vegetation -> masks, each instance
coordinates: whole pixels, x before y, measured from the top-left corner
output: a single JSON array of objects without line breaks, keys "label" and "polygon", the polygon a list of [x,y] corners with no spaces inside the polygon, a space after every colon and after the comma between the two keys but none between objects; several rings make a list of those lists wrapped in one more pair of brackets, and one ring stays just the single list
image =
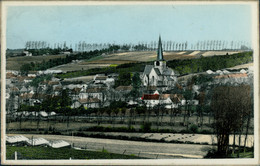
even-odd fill
[{"label": "vegetation", "polygon": [[131,74],[128,72],[120,72],[118,78],[115,82],[115,87],[122,86],[129,86],[131,83]]},{"label": "vegetation", "polygon": [[[204,158],[254,158],[254,149],[252,148],[247,148],[244,150],[236,150],[235,153],[231,153],[229,150],[229,153],[226,155],[221,154],[215,149],[211,149]],[[239,157],[235,154],[240,154],[240,156]]]},{"label": "vegetation", "polygon": [[132,83],[133,89],[130,93],[130,95],[134,97],[135,100],[139,95],[140,97],[140,88],[142,83],[141,81],[139,72],[137,72],[133,75],[132,79]]},{"label": "vegetation", "polygon": [[30,146],[26,147],[8,146],[7,144],[6,149],[6,159],[9,160],[14,159],[14,156],[15,150],[18,154],[18,159],[25,159],[30,160],[30,159],[34,160],[41,159],[45,160],[48,159],[64,159],[69,160],[70,158],[73,159],[141,159],[141,157],[131,155],[127,155],[111,153],[105,150],[101,152],[97,152],[84,150],[78,150],[70,148],[59,148],[59,149],[48,147]]},{"label": "vegetation", "polygon": [[167,62],[167,65],[173,69],[177,71],[182,75],[185,74],[201,72],[209,70],[213,70],[213,71],[226,68],[232,67],[234,66],[248,63],[253,61],[252,60],[253,52],[242,52],[244,53],[239,53],[230,55],[218,56],[207,57],[203,57],[196,59],[175,60],[174,60]]},{"label": "vegetation", "polygon": [[52,76],[53,75],[48,74],[46,75],[38,76],[33,79],[31,83],[30,81],[30,85],[36,87],[38,87],[39,83],[45,81],[51,80]]},{"label": "vegetation", "polygon": [[49,48],[42,48],[38,49],[25,49],[28,51],[33,54],[32,55],[32,56],[47,55],[57,55],[61,53],[63,51],[67,51],[72,53],[74,51],[71,49],[66,49],[68,48],[64,49],[58,48],[53,49]]},{"label": "vegetation", "polygon": [[100,50],[96,50],[87,52],[83,52],[75,54],[67,55],[66,58],[62,58],[50,59],[46,62],[44,61],[40,63],[36,63],[32,62],[31,63],[27,63],[21,66],[20,69],[22,73],[28,73],[29,71],[44,70],[45,70],[52,67],[64,64],[69,63],[73,60],[89,59],[95,57],[102,55],[104,53],[114,52],[114,51],[118,50],[118,47],[114,46],[110,46],[109,48]]},{"label": "vegetation", "polygon": [[[174,60],[167,62],[167,66],[168,66],[177,71],[182,75],[193,73],[202,72],[204,72],[208,70],[217,70],[247,63],[252,62],[253,54],[253,52],[242,52],[244,53],[240,53],[229,55],[218,56],[206,57],[201,57],[197,59]],[[97,68],[81,71],[70,72],[62,74],[58,74],[57,77],[60,78],[70,78],[89,75],[94,75],[99,73],[102,74],[117,73],[138,72],[143,72],[145,67],[145,65],[152,64],[152,62],[141,62],[139,63],[131,63],[119,65],[116,67]]]},{"label": "vegetation", "polygon": [[[230,153],[229,144],[229,136],[233,133],[235,138],[236,133],[239,137],[239,142],[237,158],[239,154],[241,142],[241,135],[243,131],[244,126],[245,123],[249,123],[250,119],[252,115],[253,111],[251,92],[250,86],[246,85],[241,85],[239,86],[219,86],[214,89],[212,98],[211,107],[214,117],[214,122],[213,127],[217,136],[217,151],[218,155],[222,156],[226,156]],[[246,136],[244,142],[246,142],[247,137],[248,125],[247,124],[246,132]],[[235,149],[235,140],[234,138],[233,147],[233,152]],[[244,143],[244,149],[246,147]]]},{"label": "vegetation", "polygon": [[146,64],[151,64],[149,63],[127,63],[129,64],[125,64],[119,65],[115,67],[96,68],[95,68],[87,70],[71,72],[70,72],[59,74],[54,75],[59,78],[70,78],[84,76],[89,75],[102,74],[119,73],[138,72],[136,71],[141,72],[144,70]]}]

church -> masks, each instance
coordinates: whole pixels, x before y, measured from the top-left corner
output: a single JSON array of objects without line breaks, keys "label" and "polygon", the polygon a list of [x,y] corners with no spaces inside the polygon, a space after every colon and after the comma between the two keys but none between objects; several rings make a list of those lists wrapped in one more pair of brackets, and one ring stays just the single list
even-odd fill
[{"label": "church", "polygon": [[166,61],[164,59],[163,54],[163,50],[162,46],[161,37],[159,36],[158,48],[157,53],[157,59],[154,63],[154,65],[146,65],[143,73],[141,77],[142,78],[142,82],[145,87],[152,86],[158,87],[157,88],[157,89],[166,90],[174,86],[177,81],[177,76],[175,72],[170,68],[169,69],[166,65]]}]

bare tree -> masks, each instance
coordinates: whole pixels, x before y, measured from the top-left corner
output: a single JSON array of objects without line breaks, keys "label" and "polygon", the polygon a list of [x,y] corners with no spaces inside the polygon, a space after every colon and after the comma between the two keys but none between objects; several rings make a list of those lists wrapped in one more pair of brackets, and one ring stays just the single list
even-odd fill
[{"label": "bare tree", "polygon": [[[213,94],[211,104],[211,108],[213,112],[215,122],[214,125],[215,133],[217,136],[217,140],[218,154],[223,157],[223,156],[227,156],[229,149],[229,137],[231,133],[238,132],[239,134],[239,138],[241,138],[241,134],[243,129],[243,125],[245,120],[246,115],[251,111],[251,101],[252,103],[251,94],[251,89],[249,85],[241,85],[239,86],[221,86],[217,87],[213,90]],[[239,156],[239,149],[238,151],[238,158]],[[240,139],[239,141],[239,147],[240,145]]]}]

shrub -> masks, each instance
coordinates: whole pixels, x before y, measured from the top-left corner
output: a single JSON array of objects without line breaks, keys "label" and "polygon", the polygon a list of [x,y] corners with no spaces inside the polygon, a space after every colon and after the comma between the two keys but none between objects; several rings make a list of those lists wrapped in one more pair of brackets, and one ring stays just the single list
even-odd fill
[{"label": "shrub", "polygon": [[193,133],[198,133],[198,126],[194,124],[192,124],[189,128],[189,130]]},{"label": "shrub", "polygon": [[212,131],[208,130],[203,130],[199,132],[202,134],[212,134]]},{"label": "shrub", "polygon": [[141,131],[146,132],[150,131],[151,129],[151,123],[150,122],[146,122],[142,125],[141,125],[140,129],[141,127]]}]

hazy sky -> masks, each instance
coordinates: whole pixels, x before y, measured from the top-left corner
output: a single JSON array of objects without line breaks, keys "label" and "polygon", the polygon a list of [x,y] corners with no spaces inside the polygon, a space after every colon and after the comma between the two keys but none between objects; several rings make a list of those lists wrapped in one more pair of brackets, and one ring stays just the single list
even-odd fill
[{"label": "hazy sky", "polygon": [[170,40],[180,42],[184,41],[193,42],[201,40],[211,40],[240,41],[251,42],[251,6],[246,5],[155,5],[140,5],[124,6],[125,5],[108,6],[17,6],[8,7],[7,18],[7,48],[24,48],[25,41],[46,41],[50,43],[67,41],[68,44],[80,41],[85,41],[89,43],[119,43],[117,44],[157,41],[160,33],[163,41]]}]

